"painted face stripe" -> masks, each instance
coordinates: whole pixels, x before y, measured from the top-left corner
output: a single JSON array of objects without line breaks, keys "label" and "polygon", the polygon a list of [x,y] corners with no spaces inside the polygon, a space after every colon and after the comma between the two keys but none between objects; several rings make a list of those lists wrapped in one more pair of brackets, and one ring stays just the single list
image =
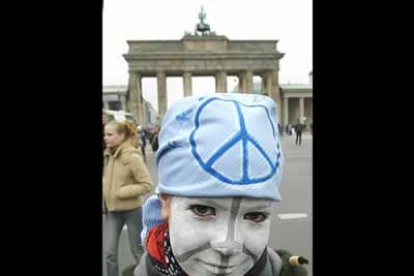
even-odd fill
[{"label": "painted face stripe", "polygon": [[241,198],[242,197],[237,197],[232,200],[232,204],[230,212],[230,216],[229,218],[228,225],[229,225],[227,234],[226,238],[226,242],[233,241],[234,241],[234,234],[236,218],[240,208]]},{"label": "painted face stripe", "polygon": [[[228,230],[225,243],[224,245],[225,245],[229,246],[226,248],[232,248],[232,251],[230,255],[235,254],[234,253],[235,247],[237,247],[239,244],[241,248],[241,244],[237,242],[235,242],[234,231],[235,233],[235,226],[237,215],[240,209],[241,197],[237,197],[232,200],[232,204],[230,212],[230,215],[228,223]],[[222,267],[226,267],[229,265],[229,261],[230,257],[229,255],[221,255],[220,266]],[[227,268],[220,268],[219,270],[219,274],[220,276],[224,276],[226,273]]]},{"label": "painted face stripe", "polygon": [[176,256],[176,260],[180,262],[184,262],[189,259],[192,255],[198,253],[207,249],[211,248],[212,247],[208,244],[206,244],[204,245],[186,252],[180,255]]},{"label": "painted face stripe", "polygon": [[[229,263],[230,256],[221,256],[220,265],[222,267],[227,267]],[[218,276],[224,276],[228,273],[226,273],[227,268],[219,268],[219,271]]]},{"label": "painted face stripe", "polygon": [[243,254],[244,252],[247,256],[248,255],[253,258],[254,263],[256,263],[259,258],[259,257],[254,254],[254,253],[249,250],[244,246],[243,247]]}]

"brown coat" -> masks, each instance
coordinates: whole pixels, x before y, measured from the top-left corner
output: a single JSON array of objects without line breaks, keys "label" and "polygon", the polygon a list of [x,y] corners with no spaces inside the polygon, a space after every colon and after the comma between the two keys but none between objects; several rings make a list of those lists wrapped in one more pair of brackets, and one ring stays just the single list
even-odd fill
[{"label": "brown coat", "polygon": [[128,143],[124,143],[112,155],[108,149],[104,152],[105,160],[103,187],[103,195],[108,211],[119,211],[132,210],[141,207],[142,203],[141,196],[151,192],[153,185],[149,172],[143,159],[141,151],[133,147]]}]

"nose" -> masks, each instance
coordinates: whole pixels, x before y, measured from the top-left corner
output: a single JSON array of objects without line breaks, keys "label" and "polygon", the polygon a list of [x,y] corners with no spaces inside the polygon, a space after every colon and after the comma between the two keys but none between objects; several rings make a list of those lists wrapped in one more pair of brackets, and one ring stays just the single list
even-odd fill
[{"label": "nose", "polygon": [[232,240],[227,240],[229,241],[219,242],[212,242],[210,243],[212,248],[217,251],[221,254],[225,256],[230,256],[242,251],[243,247],[243,245],[239,242]]},{"label": "nose", "polygon": [[240,220],[238,217],[239,208],[241,200],[241,198],[236,198],[231,200],[231,207],[228,214],[222,217],[221,226],[221,231],[216,231],[214,238],[210,241],[210,245],[212,249],[217,251],[225,256],[230,256],[240,252],[243,250],[243,241],[241,233],[241,227]]}]

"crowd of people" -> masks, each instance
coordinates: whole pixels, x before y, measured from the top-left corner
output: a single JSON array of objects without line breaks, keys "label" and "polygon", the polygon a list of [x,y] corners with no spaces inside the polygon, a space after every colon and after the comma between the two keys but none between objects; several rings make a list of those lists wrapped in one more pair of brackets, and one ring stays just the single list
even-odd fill
[{"label": "crowd of people", "polygon": [[145,157],[145,149],[148,141],[149,144],[151,148],[154,153],[158,150],[158,135],[160,131],[160,127],[159,126],[155,126],[151,127],[147,126],[141,127],[139,124],[137,127],[137,131],[140,136],[141,140],[140,141],[140,146],[143,152],[143,153]]},{"label": "crowd of people", "polygon": [[[295,145],[301,145],[302,141],[302,134],[307,128],[306,124],[305,124],[299,120],[298,119],[298,123],[294,124],[295,125],[289,124],[284,125],[278,124],[279,133],[282,135],[286,135],[285,134],[290,136],[295,135]],[[309,124],[309,130],[312,135],[313,133],[313,122]]]}]

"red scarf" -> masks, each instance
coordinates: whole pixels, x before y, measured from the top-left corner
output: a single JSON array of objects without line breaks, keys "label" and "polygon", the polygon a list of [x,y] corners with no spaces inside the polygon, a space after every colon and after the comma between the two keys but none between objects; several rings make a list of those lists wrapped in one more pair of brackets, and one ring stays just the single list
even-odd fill
[{"label": "red scarf", "polygon": [[[149,231],[147,239],[146,245],[148,252],[149,258],[153,260],[152,262],[154,266],[154,268],[163,274],[170,276],[188,276],[182,269],[179,265],[174,256],[172,250],[171,245],[169,240],[168,223],[164,221],[164,223],[154,227]],[[167,263],[166,259],[171,261]]]},{"label": "red scarf", "polygon": [[146,246],[149,254],[159,262],[165,265],[166,265],[165,255],[164,240],[165,233],[168,229],[168,222],[164,222],[150,229],[148,236],[146,240]]}]

